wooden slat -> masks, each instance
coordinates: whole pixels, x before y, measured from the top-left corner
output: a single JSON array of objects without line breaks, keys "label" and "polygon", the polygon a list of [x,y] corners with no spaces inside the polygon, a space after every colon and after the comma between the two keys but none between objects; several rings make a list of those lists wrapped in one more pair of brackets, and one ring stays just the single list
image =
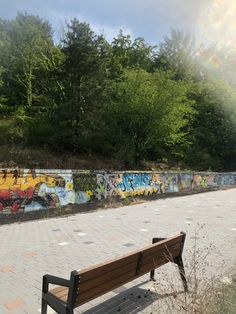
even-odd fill
[{"label": "wooden slat", "polygon": [[[134,262],[126,264],[121,267],[107,273],[103,273],[102,275],[90,280],[85,281],[80,283],[79,288],[79,300],[81,295],[88,290],[95,291],[100,289],[103,285],[106,292],[106,286],[107,282],[115,282],[119,280],[119,278],[125,278],[123,279],[129,278],[129,282],[137,277],[135,273],[136,272],[137,260],[134,261]],[[168,251],[160,251],[158,255],[154,253],[150,255],[150,254],[143,257],[142,265],[140,269],[140,273],[141,273],[149,267],[146,273],[159,266],[160,261],[162,265],[169,262],[170,258],[173,258],[179,254],[181,248],[181,244],[177,243],[172,246],[168,248]],[[66,302],[68,294],[68,288],[64,287],[58,287],[50,290],[50,292],[65,302]],[[119,285],[122,285],[122,281]],[[170,252],[171,257],[169,255]]]},{"label": "wooden slat", "polygon": [[138,257],[140,252],[143,252],[143,254],[150,254],[163,250],[166,246],[169,247],[176,243],[181,243],[183,239],[183,235],[181,234],[176,236],[175,236],[165,240],[161,241],[158,243],[150,245],[134,251],[127,254],[107,261],[107,262],[100,264],[84,269],[80,271],[80,278],[81,282],[84,281],[88,280],[93,279],[97,276],[101,276],[102,274],[110,271],[114,269],[114,268],[118,268],[125,264],[130,263],[137,260]]},{"label": "wooden slat", "polygon": [[[153,269],[158,267],[168,262],[168,257],[173,258],[179,255],[183,246],[183,234],[180,234],[159,242],[128,253],[128,254],[112,259],[104,263],[93,266],[80,271],[79,298],[76,305],[78,306],[98,297],[147,273]],[[67,302],[68,288],[64,287],[57,287],[49,291],[66,303]],[[138,275],[135,273],[140,252],[143,254],[143,261]]]},{"label": "wooden slat", "polygon": [[[167,263],[166,257],[162,257],[155,260],[150,263],[145,265],[145,267],[143,267],[138,275],[135,275],[134,271],[125,274],[113,280],[111,280],[107,282],[106,283],[96,287],[96,289],[91,289],[86,291],[79,294],[77,303],[75,304],[78,306],[83,304],[102,295],[119,287],[149,272],[154,268],[156,268],[161,266]],[[173,252],[173,257],[175,257],[179,254],[179,250],[175,251],[177,252]]]},{"label": "wooden slat", "polygon": [[[123,264],[121,267],[112,269],[109,272],[103,273],[99,276],[98,276],[91,280],[87,280],[85,281],[81,280],[81,282],[79,286],[79,293],[82,293],[84,291],[91,289],[95,289],[96,287],[97,286],[107,282],[107,281],[114,280],[118,277],[127,273],[131,273],[129,272],[133,271],[135,275],[135,272],[137,267],[138,259],[137,257],[136,260],[132,261],[131,263]],[[143,255],[143,259],[140,271],[144,268],[146,264],[150,264],[154,259],[158,261],[158,258],[166,257],[166,263],[170,261],[173,256],[173,251],[175,254],[180,252],[181,248],[181,243],[177,243],[172,246],[168,248],[168,250],[164,249],[163,251],[154,252],[153,254]]]},{"label": "wooden slat", "polygon": [[66,287],[59,287],[52,289],[49,291],[57,297],[65,302],[67,301],[68,291],[69,289]]}]

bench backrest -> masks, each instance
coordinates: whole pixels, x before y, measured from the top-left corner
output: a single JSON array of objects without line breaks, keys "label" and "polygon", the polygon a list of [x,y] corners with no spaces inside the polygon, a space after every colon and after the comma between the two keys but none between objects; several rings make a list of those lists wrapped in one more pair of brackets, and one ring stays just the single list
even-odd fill
[{"label": "bench backrest", "polygon": [[179,234],[179,235],[171,237],[154,244],[147,246],[117,258],[115,258],[104,263],[87,268],[79,272],[77,280],[78,284],[77,289],[77,296],[75,300],[75,305],[78,306],[98,297],[127,283],[171,261],[176,257],[182,254],[183,247],[185,238],[185,234]]}]

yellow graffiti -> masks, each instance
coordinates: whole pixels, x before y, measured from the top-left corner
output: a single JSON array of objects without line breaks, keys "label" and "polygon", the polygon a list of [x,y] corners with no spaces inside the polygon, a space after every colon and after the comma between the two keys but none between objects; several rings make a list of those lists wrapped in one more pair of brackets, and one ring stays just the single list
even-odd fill
[{"label": "yellow graffiti", "polygon": [[90,197],[94,194],[93,191],[89,190],[90,191],[86,191],[86,194]]},{"label": "yellow graffiti", "polygon": [[142,188],[133,190],[123,191],[122,191],[118,189],[115,190],[115,193],[122,198],[133,196],[136,196],[145,195],[145,196],[159,192],[157,191],[159,190],[155,187],[148,187],[146,188]]},{"label": "yellow graffiti", "polygon": [[118,174],[117,179],[117,184],[121,184],[123,181],[123,174]]},{"label": "yellow graffiti", "polygon": [[66,189],[69,190],[73,190],[73,183],[72,182],[68,182],[66,185]]},{"label": "yellow graffiti", "polygon": [[11,171],[6,173],[2,173],[0,177],[0,190],[19,190],[17,189],[24,191],[35,186],[40,183],[45,183],[50,187],[54,187],[60,182],[61,178],[59,178],[47,175],[43,175],[35,176],[31,173],[28,173],[25,177],[22,172],[17,172],[19,173],[15,176]]},{"label": "yellow graffiti", "polygon": [[[152,177],[151,185],[160,186],[160,189],[161,193],[165,193],[165,184],[163,182],[162,178],[160,174],[154,174]],[[155,193],[159,190],[157,188],[152,188],[155,190],[150,194]]]},{"label": "yellow graffiti", "polygon": [[201,176],[199,175],[194,175],[193,177],[193,181],[192,182],[194,186],[200,186],[201,182]]},{"label": "yellow graffiti", "polygon": [[185,182],[181,181],[178,183],[178,188],[180,191],[184,190],[186,186]]},{"label": "yellow graffiti", "polygon": [[206,177],[202,177],[201,180],[201,182],[200,183],[203,188],[206,188],[207,184],[207,182]]},{"label": "yellow graffiti", "polygon": [[193,178],[192,185],[193,189],[195,187],[199,187],[206,188],[207,186],[207,180],[206,176],[194,175]]}]

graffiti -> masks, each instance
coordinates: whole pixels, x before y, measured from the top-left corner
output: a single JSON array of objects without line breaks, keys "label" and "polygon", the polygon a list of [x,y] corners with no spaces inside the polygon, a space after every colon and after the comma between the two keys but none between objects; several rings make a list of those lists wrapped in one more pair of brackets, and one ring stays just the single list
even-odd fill
[{"label": "graffiti", "polygon": [[73,176],[74,188],[76,192],[76,199],[75,203],[79,204],[81,203],[85,203],[95,198],[95,191],[97,187],[97,178],[96,174],[88,173],[73,173]]},{"label": "graffiti", "polygon": [[58,198],[56,194],[51,193],[46,193],[42,196],[41,189],[43,186],[47,186],[49,188],[54,188],[57,186],[64,186],[65,182],[62,178],[58,176],[42,175],[37,176],[35,172],[30,170],[26,172],[17,170],[9,171],[3,170],[0,176],[0,211],[9,211],[13,213],[24,210],[25,206],[29,205],[33,202],[37,202],[43,207],[48,207],[57,206],[58,202]]},{"label": "graffiti", "polygon": [[159,174],[141,173],[126,173],[119,175],[118,184],[117,183],[116,193],[123,198],[125,197],[132,196],[145,195],[149,195],[155,193],[159,193],[157,194],[164,193],[165,189],[164,184]]},{"label": "graffiti", "polygon": [[236,184],[236,173],[166,173],[144,172],[86,172],[67,170],[26,170],[14,169],[10,170],[2,169],[0,172],[0,214],[18,213],[22,213],[41,209],[60,208],[69,204],[79,204],[107,199],[117,197],[122,198],[138,196],[146,196],[154,194],[176,193],[205,190],[211,188],[218,188]]},{"label": "graffiti", "polygon": [[166,177],[165,175],[162,176],[164,184],[165,184],[165,193],[170,193],[179,192],[179,188],[178,177],[176,174],[171,175],[169,173]]},{"label": "graffiti", "polygon": [[191,174],[178,174],[178,192],[187,192],[191,190],[192,188],[192,181],[193,175]]},{"label": "graffiti", "polygon": [[101,173],[99,174],[97,174],[97,187],[95,191],[95,196],[97,200],[100,200],[110,198],[115,195],[116,188],[117,184],[118,177],[117,174]]},{"label": "graffiti", "polygon": [[74,173],[73,176],[73,180],[75,189],[93,194],[93,192],[96,188],[97,184],[97,179],[96,174],[86,173]]}]

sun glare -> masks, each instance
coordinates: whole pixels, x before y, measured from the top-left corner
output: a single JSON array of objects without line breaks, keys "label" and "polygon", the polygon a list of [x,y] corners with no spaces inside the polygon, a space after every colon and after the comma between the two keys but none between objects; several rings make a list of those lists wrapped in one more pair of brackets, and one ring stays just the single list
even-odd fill
[{"label": "sun glare", "polygon": [[205,7],[201,12],[197,26],[197,36],[199,39],[199,44],[209,45],[215,44],[219,47],[228,47],[226,46],[236,47],[236,0],[214,0],[209,2],[208,7]]}]

